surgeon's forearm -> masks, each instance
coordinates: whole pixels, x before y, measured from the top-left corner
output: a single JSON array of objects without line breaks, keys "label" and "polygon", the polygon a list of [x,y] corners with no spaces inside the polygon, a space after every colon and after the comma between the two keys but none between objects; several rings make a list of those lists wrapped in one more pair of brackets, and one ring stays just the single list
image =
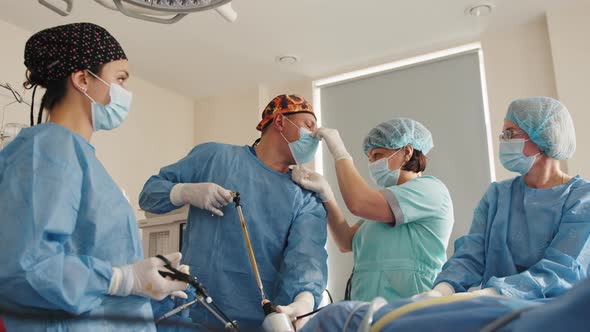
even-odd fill
[{"label": "surgeon's forearm", "polygon": [[336,244],[341,252],[348,252],[352,251],[352,242],[354,235],[358,229],[358,225],[350,226],[347,222],[342,211],[337,204],[335,200],[331,200],[324,203],[327,212],[328,220],[328,226]]},{"label": "surgeon's forearm", "polygon": [[395,218],[387,200],[381,192],[370,187],[357,170],[352,160],[343,159],[336,161],[336,172],[341,193],[347,207],[354,215],[367,219],[375,221],[388,222],[395,222]]}]

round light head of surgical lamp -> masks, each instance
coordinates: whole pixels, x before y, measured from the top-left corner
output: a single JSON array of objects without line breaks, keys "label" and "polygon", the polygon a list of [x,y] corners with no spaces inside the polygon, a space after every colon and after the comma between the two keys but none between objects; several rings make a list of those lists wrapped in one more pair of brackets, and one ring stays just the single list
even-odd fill
[{"label": "round light head of surgical lamp", "polygon": [[[230,22],[234,22],[237,18],[237,14],[231,6],[231,0],[94,0],[98,3],[105,7],[122,13],[127,16],[135,18],[158,23],[171,24],[177,22],[190,13],[214,9],[225,19]],[[158,17],[160,16],[167,16],[166,18]],[[48,0],[39,0],[43,2]],[[66,1],[74,1],[72,0],[63,0]]]},{"label": "round light head of surgical lamp", "polygon": [[477,4],[470,7],[465,10],[466,14],[472,16],[478,17],[487,16],[491,15],[492,12],[494,7],[493,4],[489,3],[480,3],[482,4]]},{"label": "round light head of surgical lamp", "polygon": [[230,2],[232,0],[121,0],[124,2],[141,7],[153,10],[177,13],[185,13],[212,9]]},{"label": "round light head of surgical lamp", "polygon": [[297,63],[299,60],[297,56],[293,55],[282,55],[284,56],[280,56],[276,57],[276,62],[280,63],[281,64],[291,65]]}]

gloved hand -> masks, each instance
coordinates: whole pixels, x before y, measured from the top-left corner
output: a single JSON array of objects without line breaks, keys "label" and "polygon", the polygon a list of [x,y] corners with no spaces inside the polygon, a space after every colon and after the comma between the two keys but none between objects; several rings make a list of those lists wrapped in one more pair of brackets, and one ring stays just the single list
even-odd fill
[{"label": "gloved hand", "polygon": [[437,284],[432,290],[425,292],[412,296],[412,299],[425,299],[435,297],[439,297],[451,295],[455,294],[455,290],[454,289],[450,284],[445,282],[440,282],[442,283]]},{"label": "gloved hand", "polygon": [[351,156],[348,152],[341,138],[340,137],[339,133],[336,129],[324,128],[319,128],[313,135],[320,140],[324,140],[335,161],[343,159],[347,159],[352,160]]},{"label": "gloved hand", "polygon": [[277,312],[286,314],[290,317],[291,321],[294,321],[294,326],[297,331],[304,326],[307,321],[312,317],[309,316],[301,319],[297,319],[297,317],[312,312],[314,307],[315,301],[312,293],[308,291],[303,292],[298,294],[292,303],[286,306],[277,306]]},{"label": "gloved hand", "polygon": [[[186,291],[184,289],[183,291],[179,291],[171,293],[171,296],[172,300],[176,300],[177,297],[183,299],[187,299],[188,297],[188,295]],[[183,273],[188,274],[190,274],[190,268],[188,265],[184,265],[184,264],[177,267],[175,268],[178,270]]]},{"label": "gloved hand", "polygon": [[[112,268],[113,272],[108,291],[108,295],[123,296],[127,296],[131,294],[151,298],[160,301],[170,295],[181,297],[186,299],[187,295],[182,291],[189,285],[185,282],[177,281],[162,277],[157,270],[165,271],[164,262],[155,256],[126,266],[116,267]],[[164,256],[179,269],[178,264],[182,256],[178,251],[177,253],[169,254]],[[187,269],[181,267],[182,271]]]},{"label": "gloved hand", "polygon": [[174,185],[170,193],[170,199],[172,203],[177,206],[180,206],[188,203],[189,204],[202,209],[208,210],[218,216],[223,216],[224,214],[220,209],[232,201],[232,197],[230,191],[214,183],[182,183]]},{"label": "gloved hand", "polygon": [[481,295],[486,296],[501,297],[502,295],[493,287],[488,287],[490,288],[479,289],[471,291],[469,293]]},{"label": "gloved hand", "polygon": [[292,167],[292,172],[291,176],[293,181],[308,190],[318,193],[322,202],[326,202],[334,200],[334,195],[332,190],[330,186],[323,176],[301,165],[296,165]]}]

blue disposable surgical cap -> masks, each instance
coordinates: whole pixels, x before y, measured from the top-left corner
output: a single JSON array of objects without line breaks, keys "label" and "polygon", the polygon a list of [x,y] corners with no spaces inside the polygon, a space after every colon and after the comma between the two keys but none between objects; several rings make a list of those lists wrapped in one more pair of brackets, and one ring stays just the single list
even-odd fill
[{"label": "blue disposable surgical cap", "polygon": [[363,147],[365,154],[375,148],[399,149],[409,144],[416,150],[420,150],[423,154],[427,154],[431,150],[433,146],[432,136],[429,130],[423,125],[417,121],[406,118],[397,118],[381,123],[373,128],[365,138],[363,142]]},{"label": "blue disposable surgical cap", "polygon": [[530,97],[532,98],[519,99],[512,102],[508,108],[506,119],[512,121],[528,134],[530,138],[545,154],[554,159],[559,160],[565,160],[572,157],[576,148],[576,142],[575,131],[572,119],[566,107],[559,101],[549,97]]}]

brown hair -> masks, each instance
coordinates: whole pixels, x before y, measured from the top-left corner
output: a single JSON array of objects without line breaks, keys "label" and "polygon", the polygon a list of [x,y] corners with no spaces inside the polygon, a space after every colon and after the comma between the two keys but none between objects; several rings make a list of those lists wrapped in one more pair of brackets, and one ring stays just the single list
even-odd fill
[{"label": "brown hair", "polygon": [[402,166],[402,170],[409,171],[417,173],[419,173],[425,170],[427,162],[427,157],[419,150],[414,149],[411,158]]}]

